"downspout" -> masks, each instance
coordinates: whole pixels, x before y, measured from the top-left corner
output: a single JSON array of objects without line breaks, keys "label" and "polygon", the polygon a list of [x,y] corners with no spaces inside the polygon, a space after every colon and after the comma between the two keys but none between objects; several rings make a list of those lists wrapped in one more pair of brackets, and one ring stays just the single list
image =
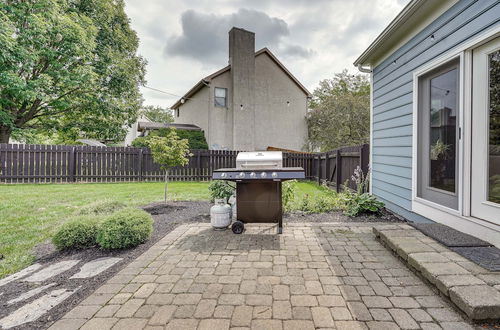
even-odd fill
[{"label": "downspout", "polygon": [[202,79],[201,81],[205,86],[209,88],[207,110],[207,123],[208,129],[206,133],[206,138],[209,149],[210,149],[210,141],[211,123],[211,119],[210,121],[211,113],[211,106],[210,108],[211,102],[210,83]]},{"label": "downspout", "polygon": [[[373,167],[372,166],[373,144],[373,71],[370,66],[370,68],[363,67],[362,64],[358,64],[357,67],[359,71],[365,73],[369,73],[370,75],[370,126],[369,149],[369,170],[371,171]],[[372,176],[370,177],[369,186],[369,194],[373,194],[372,187]],[[372,175],[372,173],[369,174]]]}]

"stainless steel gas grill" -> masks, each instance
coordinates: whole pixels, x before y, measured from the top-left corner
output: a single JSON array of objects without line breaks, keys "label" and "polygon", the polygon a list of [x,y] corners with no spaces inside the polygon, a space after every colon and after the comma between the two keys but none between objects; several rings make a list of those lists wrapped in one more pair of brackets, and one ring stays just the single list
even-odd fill
[{"label": "stainless steel gas grill", "polygon": [[282,189],[281,182],[287,180],[305,178],[304,169],[300,167],[283,167],[283,159],[282,152],[276,152],[241,152],[237,155],[236,162],[236,168],[226,168],[215,170],[213,173],[212,178],[216,180],[227,180],[236,182],[236,195],[237,221],[232,224],[232,231],[237,234],[243,233],[244,227],[244,223],[278,223],[278,233],[282,234]]}]

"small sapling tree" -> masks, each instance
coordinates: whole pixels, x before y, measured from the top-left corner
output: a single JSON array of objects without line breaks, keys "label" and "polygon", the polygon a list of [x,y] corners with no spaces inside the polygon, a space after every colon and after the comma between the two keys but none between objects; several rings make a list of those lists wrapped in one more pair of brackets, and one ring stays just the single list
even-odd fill
[{"label": "small sapling tree", "polygon": [[189,144],[187,139],[180,139],[175,130],[173,128],[165,137],[153,136],[148,141],[148,145],[152,153],[153,159],[155,163],[159,164],[161,169],[165,172],[165,183],[164,196],[165,204],[167,201],[168,177],[170,168],[177,166],[183,166],[189,163],[189,156],[192,156],[189,151]]}]

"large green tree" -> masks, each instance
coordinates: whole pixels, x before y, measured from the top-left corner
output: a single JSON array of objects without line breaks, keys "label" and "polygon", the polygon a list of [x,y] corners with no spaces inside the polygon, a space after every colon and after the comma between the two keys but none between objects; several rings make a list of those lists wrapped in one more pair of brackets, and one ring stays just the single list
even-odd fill
[{"label": "large green tree", "polygon": [[307,119],[308,123],[309,135],[307,148],[312,151],[316,150],[327,151],[341,147],[365,143],[369,142],[370,122],[370,85],[366,75],[352,75],[345,70],[342,72],[334,75],[333,79],[325,79],[319,83],[319,87],[314,90]]},{"label": "large green tree", "polygon": [[147,105],[149,106],[144,106],[142,110],[141,109],[141,114],[151,121],[153,122],[162,123],[172,123],[174,120],[173,113],[172,115],[172,110],[158,106]]},{"label": "large green tree", "polygon": [[102,140],[120,140],[125,134],[124,126],[134,121],[143,101],[138,86],[144,83],[145,61],[137,55],[138,39],[135,32],[130,27],[129,20],[125,13],[123,0],[5,0],[0,3],[0,143],[6,143],[12,134],[35,131],[50,134],[56,132],[69,140],[84,137]]}]

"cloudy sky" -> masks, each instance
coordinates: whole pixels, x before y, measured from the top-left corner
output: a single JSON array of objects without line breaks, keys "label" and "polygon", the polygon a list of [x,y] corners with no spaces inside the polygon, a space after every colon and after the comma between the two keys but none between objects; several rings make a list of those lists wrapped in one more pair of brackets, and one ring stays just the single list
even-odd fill
[{"label": "cloudy sky", "polygon": [[[267,46],[303,84],[312,92],[320,80],[331,77],[345,68],[356,73],[352,63],[357,57],[410,0],[209,0],[125,0],[127,13],[140,39],[139,53],[147,59],[147,85],[176,95],[182,95],[203,77],[227,65],[228,59],[228,32],[233,25],[256,32],[256,50]],[[145,104],[169,107],[179,98],[142,88]]]}]

